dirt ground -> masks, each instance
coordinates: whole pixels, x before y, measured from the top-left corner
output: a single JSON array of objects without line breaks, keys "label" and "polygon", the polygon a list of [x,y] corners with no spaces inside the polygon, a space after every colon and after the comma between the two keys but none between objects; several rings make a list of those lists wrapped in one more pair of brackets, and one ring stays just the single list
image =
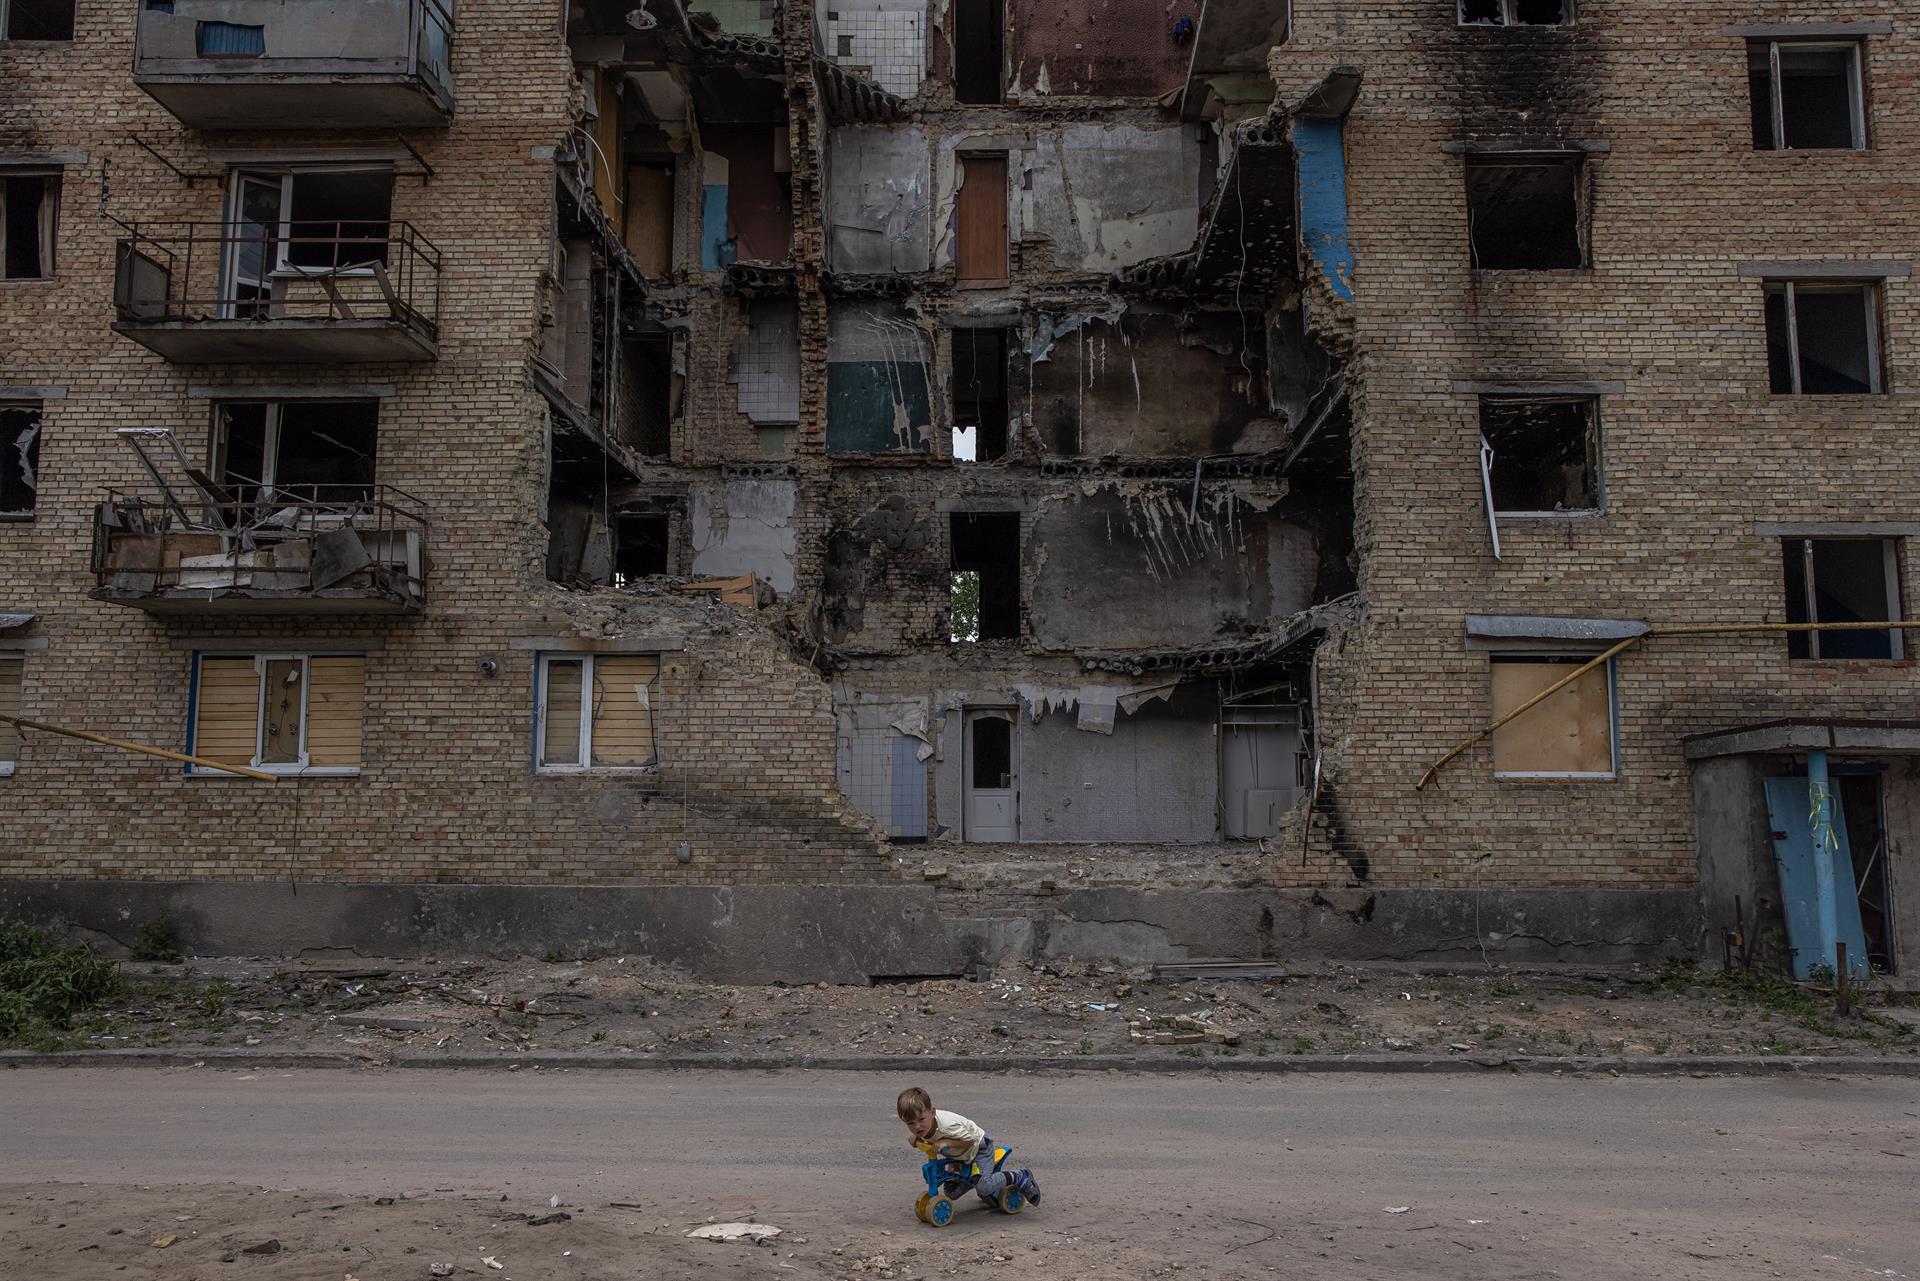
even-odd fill
[{"label": "dirt ground", "polygon": [[1920,1054],[1912,1009],[1885,1009],[1888,993],[1870,994],[1868,1011],[1839,1018],[1828,993],[1816,988],[1700,970],[1502,972],[1471,966],[1451,972],[1326,964],[1270,978],[1178,981],[1108,965],[1008,966],[982,981],[947,979],[857,986],[737,987],[690,981],[632,956],[583,961],[431,962],[195,960],[179,965],[129,965],[130,995],[81,1021],[65,1044],[96,1047],[262,1046],[356,1051],[377,1059],[394,1052],[516,1055],[538,1050],[623,1055],[889,1055],[1217,1057],[1395,1053],[1495,1057]]}]

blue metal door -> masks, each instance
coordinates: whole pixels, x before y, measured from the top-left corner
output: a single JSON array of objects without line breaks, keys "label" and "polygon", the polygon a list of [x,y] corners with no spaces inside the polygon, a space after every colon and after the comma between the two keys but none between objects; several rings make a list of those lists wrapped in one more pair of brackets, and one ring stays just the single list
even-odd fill
[{"label": "blue metal door", "polygon": [[[1806,980],[1815,966],[1833,967],[1835,938],[1824,937],[1819,903],[1817,854],[1820,844],[1814,833],[1814,796],[1807,776],[1767,778],[1765,787],[1795,977]],[[1838,940],[1846,942],[1849,971],[1859,977],[1868,973],[1867,949],[1844,816],[1836,802],[1829,802],[1832,840],[1824,851],[1832,873]]]}]

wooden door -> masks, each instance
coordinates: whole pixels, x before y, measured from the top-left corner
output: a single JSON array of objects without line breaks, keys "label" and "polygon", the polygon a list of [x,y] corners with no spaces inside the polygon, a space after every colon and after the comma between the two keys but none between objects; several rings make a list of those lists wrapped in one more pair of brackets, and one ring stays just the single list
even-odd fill
[{"label": "wooden door", "polygon": [[628,200],[626,208],[626,246],[637,262],[643,275],[651,278],[669,275],[672,268],[674,192],[674,171],[670,166],[650,163],[631,165],[628,171]]},{"label": "wooden door", "polygon": [[1008,279],[1008,164],[1006,154],[992,155],[963,155],[958,158],[960,184],[956,212],[956,264],[958,281],[963,284],[1005,284]]}]

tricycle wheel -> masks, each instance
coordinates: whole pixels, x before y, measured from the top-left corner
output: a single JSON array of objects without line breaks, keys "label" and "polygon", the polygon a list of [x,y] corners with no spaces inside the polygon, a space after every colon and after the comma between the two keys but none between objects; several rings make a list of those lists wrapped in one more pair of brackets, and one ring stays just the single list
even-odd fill
[{"label": "tricycle wheel", "polygon": [[923,1219],[935,1228],[947,1226],[953,1219],[956,1207],[952,1199],[942,1195],[933,1197],[928,1201]]},{"label": "tricycle wheel", "polygon": [[1017,1188],[1009,1186],[1002,1193],[998,1203],[998,1208],[1004,1213],[1011,1215],[1019,1214],[1027,1205],[1026,1199]]},{"label": "tricycle wheel", "polygon": [[923,1222],[927,1221],[926,1213],[928,1203],[931,1198],[931,1194],[923,1194],[916,1200],[915,1207],[916,1216]]}]

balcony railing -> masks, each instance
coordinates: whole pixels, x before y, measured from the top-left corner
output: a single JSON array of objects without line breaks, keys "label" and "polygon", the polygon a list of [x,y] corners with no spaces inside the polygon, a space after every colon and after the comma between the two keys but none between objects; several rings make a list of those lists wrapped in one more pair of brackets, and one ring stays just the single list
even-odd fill
[{"label": "balcony railing", "polygon": [[165,222],[130,224],[116,247],[115,329],[171,359],[184,362],[240,360],[311,362],[432,359],[436,354],[441,253],[406,222],[297,221],[274,227],[232,222]]},{"label": "balcony railing", "polygon": [[212,129],[279,129],[410,128],[445,125],[453,112],[451,60],[454,25],[448,0],[358,0],[350,5],[287,4],[284,0],[173,0],[168,6],[141,5],[136,31],[134,81],[187,126]]},{"label": "balcony railing", "polygon": [[406,613],[424,608],[428,518],[422,501],[389,485],[252,487],[240,497],[207,488],[197,495],[134,495],[115,489],[96,507],[92,548],[93,598],[162,613]]}]

